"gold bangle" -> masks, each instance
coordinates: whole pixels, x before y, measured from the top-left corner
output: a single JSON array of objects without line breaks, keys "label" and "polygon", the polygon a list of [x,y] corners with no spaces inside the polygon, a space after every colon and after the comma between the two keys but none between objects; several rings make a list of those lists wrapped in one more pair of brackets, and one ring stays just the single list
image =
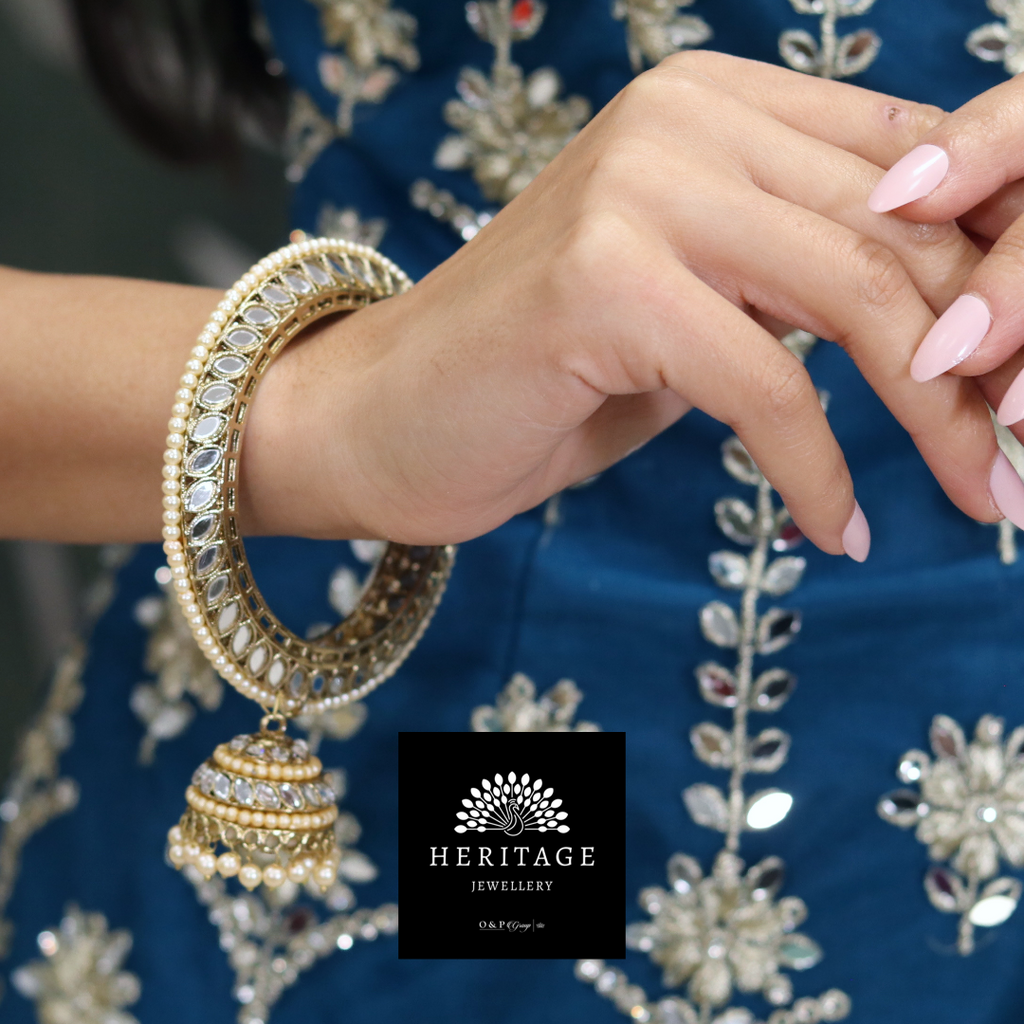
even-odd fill
[{"label": "gold bangle", "polygon": [[[300,853],[316,855],[306,866],[326,889],[335,846],[330,823],[337,816],[314,804],[314,792],[322,792],[321,766],[302,741],[283,735],[286,720],[299,713],[323,711],[364,696],[396,671],[423,633],[444,591],[456,549],[389,543],[355,610],[333,629],[311,641],[287,629],[271,611],[252,577],[238,523],[238,482],[246,413],[271,362],[301,329],[328,315],[350,312],[408,289],[412,282],[395,264],[367,246],[324,238],[288,245],[262,260],[228,291],[198,338],[175,396],[163,469],[164,544],[176,597],[201,650],[226,681],[267,711],[258,734],[238,737],[197,769],[188,798],[189,808],[169,836],[169,857],[178,868],[190,863],[206,874],[238,875],[243,885],[278,884],[282,874]],[[261,874],[250,858],[257,851],[274,858]],[[304,782],[250,784],[243,777]],[[281,788],[287,789],[291,807],[280,812]],[[228,822],[262,823],[242,832]],[[228,855],[214,856],[218,841],[228,847]]]}]

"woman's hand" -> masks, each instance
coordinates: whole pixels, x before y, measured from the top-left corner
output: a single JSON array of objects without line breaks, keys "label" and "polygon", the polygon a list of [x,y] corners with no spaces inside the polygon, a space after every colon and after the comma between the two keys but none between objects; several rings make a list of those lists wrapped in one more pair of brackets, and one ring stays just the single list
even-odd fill
[{"label": "woman's hand", "polygon": [[952,223],[927,227],[871,213],[863,203],[883,172],[851,151],[886,117],[885,97],[732,58],[686,53],[639,77],[603,110],[543,173],[480,234],[404,296],[373,306],[298,342],[282,356],[252,408],[243,477],[250,530],[443,542],[469,539],[612,464],[696,406],[733,427],[783,498],[801,529],[824,550],[864,558],[869,540],[845,462],[803,366],[747,313],[757,312],[841,343],[912,436],[946,492],[968,515],[986,522],[1001,518],[988,485],[997,450],[985,402],[974,381],[946,375],[923,390],[906,373],[912,352],[980,260],[980,253]]},{"label": "woman's hand", "polygon": [[971,230],[993,243],[984,259],[963,284],[961,294],[920,345],[911,368],[916,380],[928,381],[947,371],[964,376],[978,376],[980,389],[997,410],[999,422],[1008,425],[1024,420],[1024,354],[1020,351],[1024,336],[1024,180],[1024,78],[1019,76],[988,90],[945,118],[919,140],[919,144],[892,167],[871,197],[872,209],[883,213],[891,210],[908,221],[929,224],[960,218]]}]

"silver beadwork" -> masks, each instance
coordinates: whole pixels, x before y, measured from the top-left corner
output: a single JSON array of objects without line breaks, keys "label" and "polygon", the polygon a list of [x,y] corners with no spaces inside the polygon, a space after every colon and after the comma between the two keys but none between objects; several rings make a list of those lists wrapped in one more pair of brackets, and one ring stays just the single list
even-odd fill
[{"label": "silver beadwork", "polygon": [[20,994],[35,1003],[38,1020],[48,1022],[74,1022],[78,1024],[138,1024],[137,1018],[123,1009],[136,1002],[141,994],[139,977],[121,968],[132,947],[132,936],[125,928],[110,933],[105,916],[97,913],[86,914],[72,903],[67,908],[59,927],[45,930],[38,935],[37,943],[44,958],[25,964],[13,972],[11,981]]},{"label": "silver beadwork", "polygon": [[918,840],[928,846],[933,865],[925,875],[925,889],[931,903],[940,911],[959,914],[957,949],[964,956],[974,951],[974,927],[990,927],[1003,923],[1015,910],[1021,895],[1021,882],[1011,877],[996,878],[1003,860],[1013,867],[1024,867],[1024,726],[1018,727],[1005,740],[1003,720],[987,714],[978,721],[973,742],[968,742],[958,722],[942,714],[934,717],[929,736],[934,757],[916,749],[903,754],[896,773],[902,783],[917,783],[919,788],[892,791],[880,799],[877,810],[883,819],[902,828],[915,828]]},{"label": "silver beadwork", "polygon": [[780,55],[789,67],[795,70],[828,79],[846,79],[863,72],[875,59],[881,46],[881,40],[873,30],[864,28],[842,37],[837,33],[837,21],[842,18],[864,15],[873,5],[876,0],[789,0],[798,14],[820,17],[820,42],[804,29],[784,30],[779,39]]},{"label": "silver beadwork", "polygon": [[582,721],[572,724],[575,713],[584,696],[572,680],[562,680],[537,699],[535,683],[523,674],[518,672],[498,695],[494,706],[486,705],[475,708],[471,718],[472,729],[477,732],[579,732],[600,731],[600,727],[592,722]]},{"label": "silver beadwork", "polygon": [[1005,20],[985,24],[972,31],[966,41],[966,47],[971,54],[984,62],[1001,62],[1009,75],[1016,75],[1024,70],[1024,0],[988,0],[988,7],[997,17]]}]

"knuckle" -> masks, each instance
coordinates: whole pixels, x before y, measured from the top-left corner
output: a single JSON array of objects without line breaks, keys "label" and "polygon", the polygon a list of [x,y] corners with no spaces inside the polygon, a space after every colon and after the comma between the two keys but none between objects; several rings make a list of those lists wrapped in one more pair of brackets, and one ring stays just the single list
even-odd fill
[{"label": "knuckle", "polygon": [[626,86],[625,95],[647,107],[663,107],[669,105],[675,106],[681,102],[687,102],[680,97],[689,96],[696,102],[698,96],[704,95],[713,85],[710,79],[692,67],[664,61],[636,77]]},{"label": "knuckle", "polygon": [[549,265],[548,280],[557,297],[560,308],[576,308],[582,300],[591,305],[596,296],[612,296],[619,289],[617,283],[622,278],[619,254],[632,247],[631,230],[623,217],[615,211],[605,208],[597,208],[583,212],[576,218],[564,237],[555,258]]},{"label": "knuckle", "polygon": [[850,242],[847,247],[848,251],[840,254],[839,274],[851,283],[855,300],[861,306],[877,312],[889,308],[898,302],[904,294],[908,279],[905,269],[896,254],[885,245],[867,237],[859,237]]},{"label": "knuckle", "polygon": [[888,111],[889,121],[896,121],[906,138],[908,145],[912,145],[938,125],[947,115],[941,108],[928,104],[912,102],[908,102],[897,106],[889,106]]},{"label": "knuckle", "polygon": [[782,352],[779,358],[768,362],[760,384],[761,407],[775,421],[785,421],[799,417],[805,412],[811,399],[816,403],[817,399],[807,374],[802,365],[793,358],[782,358]]},{"label": "knuckle", "polygon": [[696,50],[683,50],[672,54],[664,58],[658,66],[667,69],[680,69],[698,72],[704,74],[722,62],[724,55],[707,50],[694,49]]}]

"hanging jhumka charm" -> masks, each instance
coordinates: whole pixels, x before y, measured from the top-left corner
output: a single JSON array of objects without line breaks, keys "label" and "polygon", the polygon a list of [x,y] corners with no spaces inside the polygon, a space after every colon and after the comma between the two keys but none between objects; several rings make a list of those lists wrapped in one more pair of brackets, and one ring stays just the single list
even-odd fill
[{"label": "hanging jhumka charm", "polygon": [[411,283],[397,266],[365,245],[324,238],[289,245],[256,264],[225,296],[201,334],[175,395],[163,470],[164,537],[172,590],[200,649],[224,680],[265,709],[259,731],[220,745],[196,771],[186,793],[187,810],[168,836],[168,858],[177,869],[192,865],[205,877],[236,877],[247,889],[313,881],[323,893],[333,885],[341,858],[333,826],[338,814],[334,793],[305,741],[286,735],[287,720],[298,715],[330,711],[364,696],[395,672],[420,638],[444,590],[455,548],[388,544],[350,615],[312,640],[295,635],[273,614],[253,580],[238,522],[238,478],[246,413],[272,360],[301,329],[328,314],[348,313],[407,289]]},{"label": "hanging jhumka charm", "polygon": [[262,883],[275,889],[288,879],[299,885],[313,879],[325,892],[335,882],[341,855],[332,828],[337,815],[336,796],[323,774],[323,765],[302,740],[285,735],[283,715],[269,715],[262,719],[260,733],[238,736],[229,743],[218,745],[212,756],[197,769],[185,794],[188,807],[177,826],[170,830],[168,856],[176,868],[192,862],[207,879],[216,872],[225,877],[236,877],[250,892]]}]

